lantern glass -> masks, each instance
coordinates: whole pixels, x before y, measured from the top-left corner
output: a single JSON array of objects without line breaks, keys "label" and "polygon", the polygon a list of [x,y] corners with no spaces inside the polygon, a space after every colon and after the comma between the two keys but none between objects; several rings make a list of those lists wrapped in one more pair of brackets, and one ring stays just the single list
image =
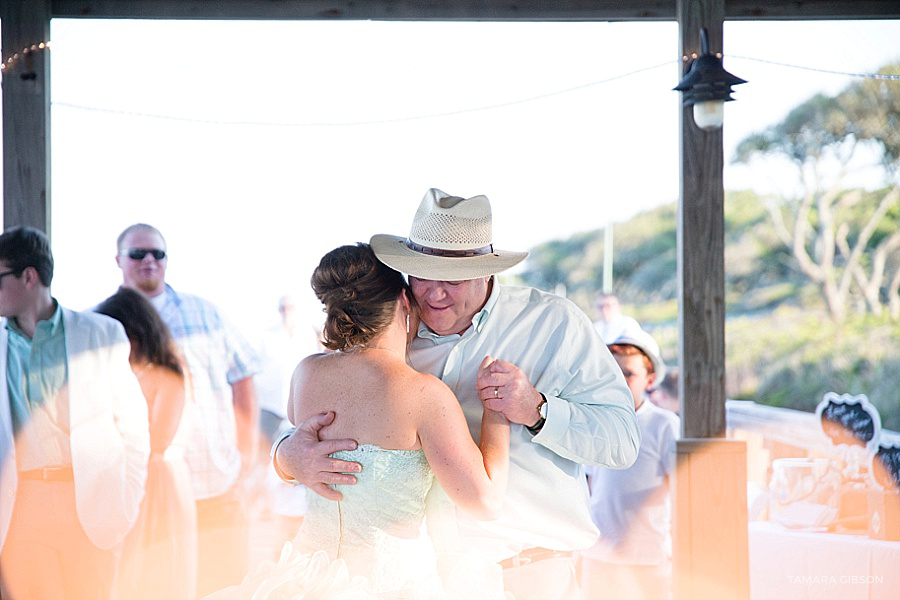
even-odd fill
[{"label": "lantern glass", "polygon": [[693,105],[693,115],[696,125],[702,129],[707,130],[713,130],[722,127],[724,119],[724,101],[720,100],[711,100],[713,101],[698,102]]}]

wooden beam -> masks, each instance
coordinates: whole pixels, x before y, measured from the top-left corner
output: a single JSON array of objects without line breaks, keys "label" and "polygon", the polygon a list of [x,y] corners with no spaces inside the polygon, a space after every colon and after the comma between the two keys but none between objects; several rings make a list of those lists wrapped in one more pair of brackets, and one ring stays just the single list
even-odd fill
[{"label": "wooden beam", "polygon": [[4,65],[2,92],[3,116],[3,226],[30,225],[50,234],[50,67],[49,50],[34,46],[50,39],[50,0],[4,0],[0,5],[0,19],[2,23],[2,54]]},{"label": "wooden beam", "polygon": [[725,20],[847,20],[870,19],[900,19],[900,2],[894,0],[725,0]]},{"label": "wooden beam", "polygon": [[521,0],[517,1],[491,0],[476,1],[454,0],[286,0],[274,1],[246,0],[53,0],[54,16],[104,18],[239,19],[408,20],[457,21],[522,21],[593,20],[602,14],[604,20],[672,20],[674,16],[672,2],[668,0],[647,0],[639,2],[616,0]]},{"label": "wooden beam", "polygon": [[[500,0],[239,0],[52,0],[52,16],[70,18],[166,19],[365,20],[484,21],[636,21],[673,20],[677,18],[675,4],[668,0]],[[726,0],[724,17],[730,20],[900,19],[900,1],[888,0]]]}]

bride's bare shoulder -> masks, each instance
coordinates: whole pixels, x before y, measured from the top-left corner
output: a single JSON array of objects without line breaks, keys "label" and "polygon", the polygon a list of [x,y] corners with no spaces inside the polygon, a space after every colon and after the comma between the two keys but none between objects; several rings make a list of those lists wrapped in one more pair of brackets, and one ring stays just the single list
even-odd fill
[{"label": "bride's bare shoulder", "polygon": [[407,374],[407,380],[403,382],[404,389],[408,391],[410,396],[416,400],[428,399],[434,401],[442,400],[445,401],[455,401],[455,397],[449,387],[442,381],[434,375],[418,372],[410,368]]},{"label": "bride's bare shoulder", "polygon": [[320,372],[327,367],[327,360],[331,354],[311,354],[301,360],[296,366],[292,375],[292,382],[296,384],[308,379]]}]

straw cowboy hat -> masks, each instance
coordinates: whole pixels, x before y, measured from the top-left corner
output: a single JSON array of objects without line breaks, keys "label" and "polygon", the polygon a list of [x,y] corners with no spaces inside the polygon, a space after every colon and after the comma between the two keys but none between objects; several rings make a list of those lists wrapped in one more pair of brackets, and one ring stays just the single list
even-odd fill
[{"label": "straw cowboy hat", "polygon": [[458,281],[475,279],[499,273],[519,263],[527,256],[528,252],[511,252],[494,249],[492,243],[492,217],[490,203],[486,196],[480,195],[467,199],[449,195],[433,187],[425,195],[413,219],[409,237],[403,237],[381,234],[371,237],[370,244],[379,260],[398,271],[421,279],[445,281]]},{"label": "straw cowboy hat", "polygon": [[653,385],[654,388],[659,385],[665,377],[666,371],[666,366],[660,354],[660,350],[656,341],[649,333],[642,329],[632,327],[622,334],[613,342],[609,345],[630,345],[635,347],[642,351],[652,362],[656,376]]}]

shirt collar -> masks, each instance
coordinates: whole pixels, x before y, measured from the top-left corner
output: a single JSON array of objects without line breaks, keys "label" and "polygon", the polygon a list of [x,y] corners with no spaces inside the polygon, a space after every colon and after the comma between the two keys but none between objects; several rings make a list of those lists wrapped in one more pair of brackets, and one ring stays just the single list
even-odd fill
[{"label": "shirt collar", "polygon": [[648,405],[652,404],[646,394],[643,397],[641,405],[635,410],[636,414],[651,410]]},{"label": "shirt collar", "polygon": [[172,288],[167,284],[165,284],[164,291],[160,294],[149,299],[159,313],[171,298],[176,304],[178,301],[177,296]]},{"label": "shirt collar", "polygon": [[470,334],[473,330],[478,334],[484,328],[492,311],[496,305],[499,294],[500,285],[494,276],[491,285],[491,291],[485,304],[472,318],[472,326],[468,328],[461,334],[455,334],[441,335],[437,334],[428,328],[424,322],[420,321],[418,326],[417,337],[430,340],[437,344],[453,341]]},{"label": "shirt collar", "polygon": [[[49,319],[37,321],[35,333],[40,329],[46,331],[48,337],[57,333],[62,325],[62,309],[57,301],[53,299],[55,308],[53,313]],[[20,336],[27,337],[18,325],[14,318],[7,318],[5,325],[7,330],[15,333]]]},{"label": "shirt collar", "polygon": [[491,291],[484,306],[473,318],[473,324],[476,331],[479,332],[484,328],[490,315],[497,303],[500,290],[500,285],[495,276],[494,278],[493,276],[491,284]]}]

